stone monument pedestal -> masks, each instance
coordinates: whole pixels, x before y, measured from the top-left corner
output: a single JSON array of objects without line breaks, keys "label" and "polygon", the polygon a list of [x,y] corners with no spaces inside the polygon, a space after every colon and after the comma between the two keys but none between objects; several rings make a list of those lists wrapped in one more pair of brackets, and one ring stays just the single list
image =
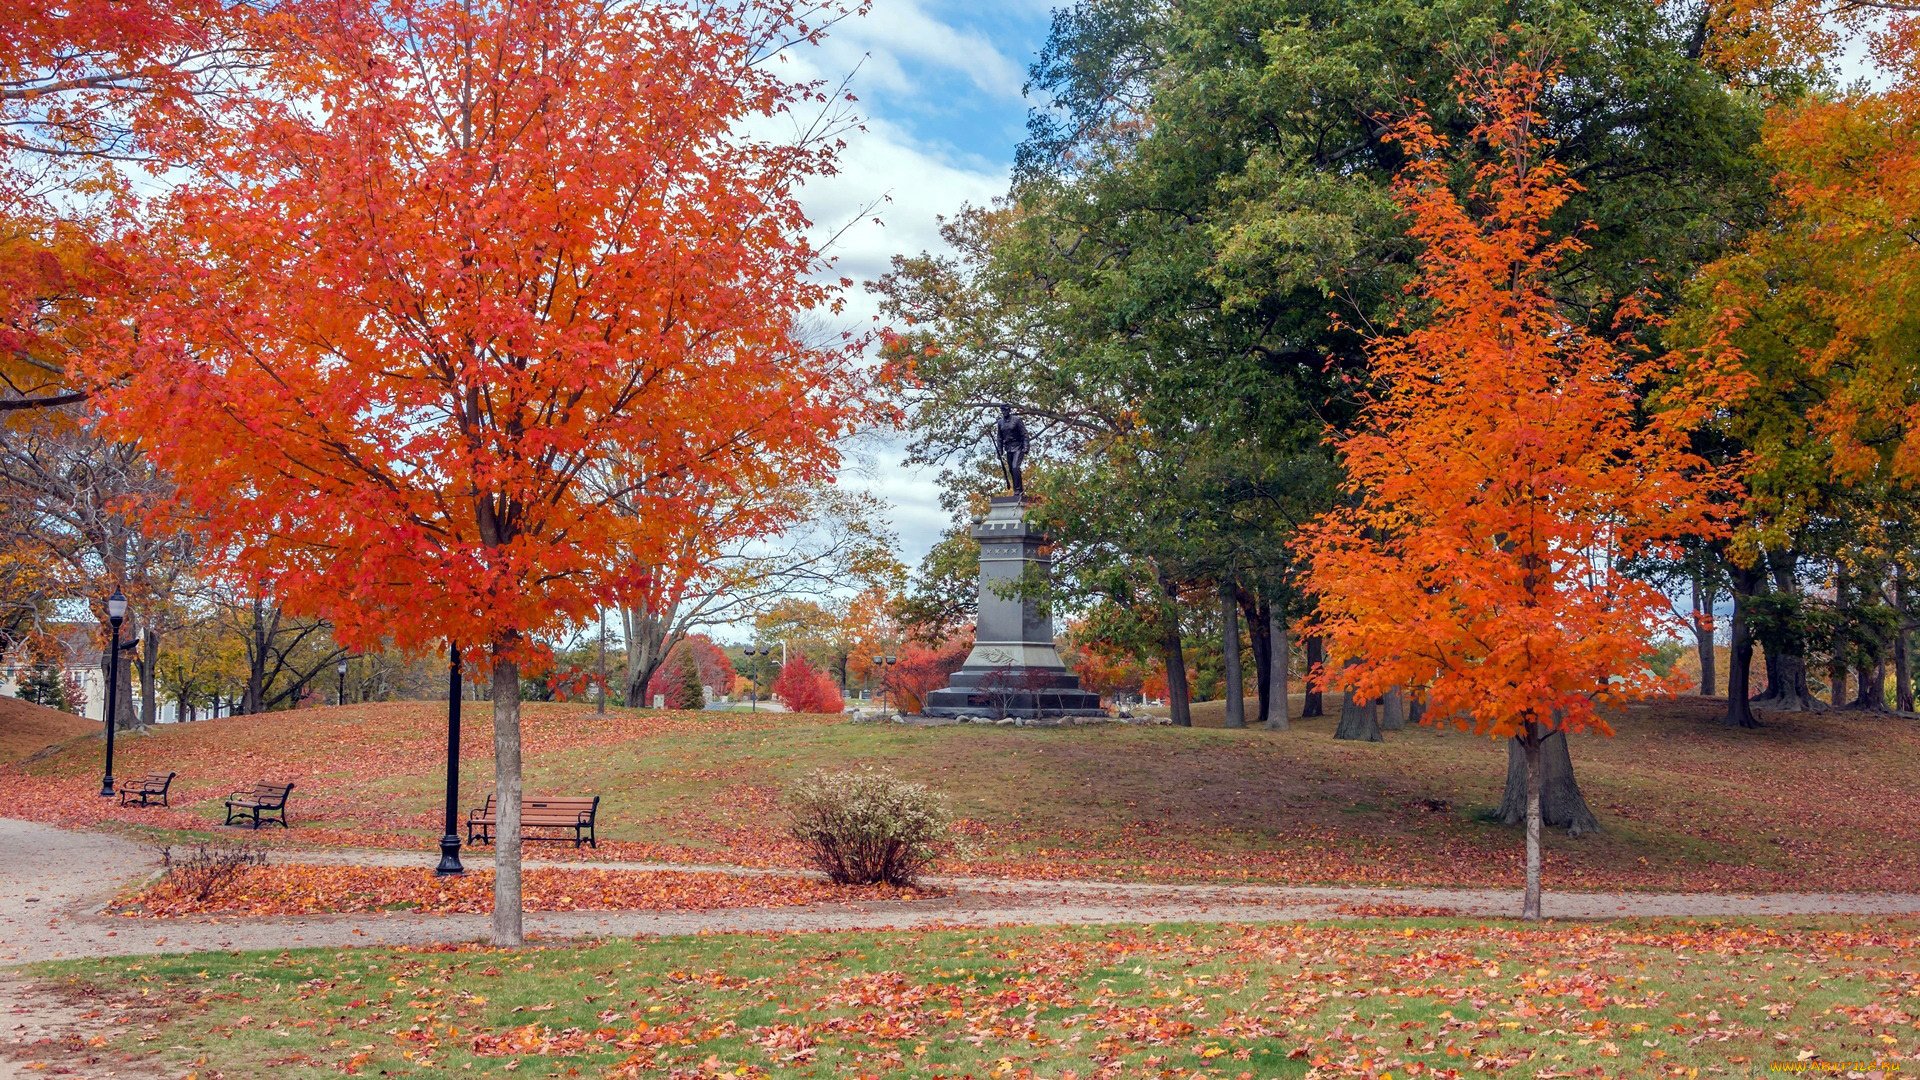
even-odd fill
[{"label": "stone monument pedestal", "polygon": [[1025,520],[1023,499],[1015,495],[993,496],[989,512],[969,533],[980,542],[979,610],[974,647],[947,687],[927,695],[923,715],[1029,719],[1104,715],[1098,694],[1081,688],[1077,676],[1068,672],[1054,645],[1050,616],[1040,610],[1038,600],[1011,593],[1032,566],[1043,581],[1050,570],[1051,557],[1043,552],[1048,541]]}]

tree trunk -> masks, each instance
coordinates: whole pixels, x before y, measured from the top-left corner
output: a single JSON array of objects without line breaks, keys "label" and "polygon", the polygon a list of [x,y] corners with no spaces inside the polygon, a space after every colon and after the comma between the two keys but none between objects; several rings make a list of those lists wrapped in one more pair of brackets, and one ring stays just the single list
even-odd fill
[{"label": "tree trunk", "polygon": [[1169,627],[1163,635],[1163,655],[1166,666],[1169,712],[1172,723],[1177,726],[1192,726],[1190,707],[1190,697],[1185,668],[1184,651],[1177,618],[1169,617]]},{"label": "tree trunk", "polygon": [[1418,725],[1423,722],[1427,708],[1427,704],[1423,697],[1412,697],[1407,703],[1407,720],[1410,725]]},{"label": "tree trunk", "polygon": [[1540,737],[1536,725],[1529,720],[1520,741],[1525,763],[1526,785],[1526,864],[1522,919],[1526,921],[1539,921],[1542,917],[1541,892],[1541,852],[1542,780]]},{"label": "tree trunk", "polygon": [[[1800,634],[1786,635],[1786,640],[1796,642],[1793,653],[1779,640],[1764,641],[1768,682],[1766,690],[1753,699],[1754,703],[1794,711],[1814,711],[1825,706],[1813,698],[1807,682],[1807,663]],[[1797,574],[1797,553],[1789,549],[1771,548],[1764,551],[1765,569],[1771,572],[1775,594],[1784,597],[1800,598]]]},{"label": "tree trunk", "polygon": [[497,946],[516,947],[524,944],[521,867],[522,845],[521,811],[522,801],[521,735],[519,709],[519,671],[517,662],[502,659],[497,646],[493,659],[493,701],[496,811],[498,820],[495,843],[495,874],[493,888],[492,943]]},{"label": "tree trunk", "polygon": [[[1362,702],[1354,691],[1348,689],[1343,695],[1341,718],[1334,735],[1334,739],[1379,742],[1384,741],[1379,723],[1377,706],[1371,702]],[[1356,661],[1348,661],[1346,665],[1350,666]]]},{"label": "tree trunk", "polygon": [[627,667],[625,701],[628,706],[651,707],[646,688],[673,645],[671,629],[678,608],[657,614],[645,605],[621,609]]},{"label": "tree trunk", "polygon": [[1222,639],[1225,691],[1225,728],[1237,729],[1246,728],[1241,655],[1242,649],[1239,629],[1238,606],[1234,586],[1229,582],[1221,586]]},{"label": "tree trunk", "polygon": [[1318,717],[1324,715],[1324,703],[1323,692],[1312,679],[1325,660],[1324,639],[1318,635],[1312,635],[1307,638],[1304,644],[1305,660],[1309,673],[1309,680],[1304,688],[1302,718]]},{"label": "tree trunk", "polygon": [[1384,696],[1380,704],[1380,725],[1383,731],[1402,731],[1407,725],[1405,697],[1402,691],[1396,688]]},{"label": "tree trunk", "polygon": [[1750,704],[1750,677],[1753,643],[1748,621],[1748,603],[1759,583],[1759,575],[1754,571],[1734,565],[1731,569],[1734,605],[1732,621],[1726,712],[1722,721],[1728,725],[1745,728],[1756,728],[1760,725],[1753,715]]},{"label": "tree trunk", "polygon": [[137,667],[141,688],[140,722],[144,726],[150,726],[158,722],[157,670],[159,639],[158,632],[149,627],[141,633],[141,647],[135,652],[139,660]]},{"label": "tree trunk", "polygon": [[1693,578],[1693,625],[1700,670],[1699,691],[1702,696],[1713,697],[1716,692],[1716,654],[1714,646],[1714,629],[1712,609],[1718,590],[1702,590],[1701,574]]},{"label": "tree trunk", "polygon": [[[1546,826],[1564,828],[1574,837],[1601,832],[1601,827],[1585,800],[1575,777],[1566,734],[1556,730],[1541,736],[1538,747],[1541,765],[1542,821]],[[1510,826],[1525,822],[1527,812],[1528,768],[1524,749],[1519,738],[1509,740],[1508,766],[1503,799],[1495,817],[1503,824]]]},{"label": "tree trunk", "polygon": [[1762,695],[1754,699],[1755,703],[1792,711],[1814,711],[1824,708],[1825,704],[1814,699],[1809,686],[1805,656],[1771,649],[1767,654],[1768,688]]},{"label": "tree trunk", "polygon": [[1268,609],[1269,624],[1270,666],[1272,670],[1272,707],[1266,714],[1265,726],[1269,730],[1290,730],[1289,669],[1290,653],[1289,635],[1284,619],[1273,608]]},{"label": "tree trunk", "polygon": [[1247,617],[1247,633],[1249,648],[1254,660],[1257,715],[1253,722],[1271,727],[1272,707],[1272,633],[1271,606],[1267,601],[1257,601],[1242,605],[1242,613]]},{"label": "tree trunk", "polygon": [[1856,710],[1879,712],[1886,711],[1884,666],[1881,662],[1870,665],[1861,665],[1856,668],[1858,683],[1858,693],[1848,708]]},{"label": "tree trunk", "polygon": [[1909,713],[1916,711],[1909,653],[1910,631],[1908,620],[1909,601],[1904,570],[1896,567],[1893,580],[1896,621],[1892,644],[1896,701],[1895,706],[1900,712]]}]

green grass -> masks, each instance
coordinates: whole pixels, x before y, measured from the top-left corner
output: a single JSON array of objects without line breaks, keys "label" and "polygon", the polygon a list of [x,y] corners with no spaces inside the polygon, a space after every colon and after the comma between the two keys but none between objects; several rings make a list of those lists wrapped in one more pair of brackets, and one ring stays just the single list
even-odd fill
[{"label": "green grass", "polygon": [[1457,1069],[1462,1075],[1759,1076],[1771,1061],[1871,1061],[1918,1055],[1911,950],[1920,924],[1817,919],[1770,923],[1657,921],[1532,927],[1433,919],[1255,927],[1211,926],[701,937],[609,942],[514,952],[380,949],[223,953],[42,963],[33,973],[121,1020],[109,1053],[213,1080],[294,1076],[566,1076],[1254,1077],[1415,1075]]}]

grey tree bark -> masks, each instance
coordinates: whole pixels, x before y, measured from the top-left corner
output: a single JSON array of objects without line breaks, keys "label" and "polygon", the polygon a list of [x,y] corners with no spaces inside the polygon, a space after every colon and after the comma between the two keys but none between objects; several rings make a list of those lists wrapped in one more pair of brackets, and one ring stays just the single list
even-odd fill
[{"label": "grey tree bark", "polygon": [[1384,696],[1380,704],[1380,725],[1383,731],[1402,731],[1407,725],[1407,714],[1404,693],[1397,687]]},{"label": "grey tree bark", "polygon": [[1269,609],[1269,631],[1271,679],[1271,705],[1266,715],[1265,726],[1268,730],[1290,730],[1289,672],[1290,646],[1287,626],[1278,611]]},{"label": "grey tree bark", "polygon": [[1541,873],[1542,776],[1540,734],[1536,726],[1530,720],[1519,740],[1524,760],[1526,799],[1526,864],[1522,919],[1526,921],[1538,921],[1542,918]]},{"label": "grey tree bark", "polygon": [[[1540,766],[1541,821],[1546,825],[1566,829],[1570,836],[1578,837],[1602,831],[1600,824],[1586,802],[1575,777],[1566,735],[1558,730],[1541,734],[1536,740],[1535,755]],[[1508,767],[1503,798],[1496,815],[1501,824],[1512,826],[1527,819],[1530,779],[1528,758],[1521,739],[1509,740]]]},{"label": "grey tree bark", "polygon": [[144,726],[152,726],[158,719],[157,669],[159,642],[159,633],[149,625],[141,630],[139,649],[134,650],[135,664],[141,688],[140,723]]},{"label": "grey tree bark", "polygon": [[1169,630],[1163,632],[1163,654],[1166,671],[1170,720],[1176,726],[1191,726],[1190,698],[1185,669],[1184,650],[1177,621],[1173,621]]},{"label": "grey tree bark", "polygon": [[1225,728],[1244,729],[1246,724],[1237,597],[1233,584],[1229,582],[1221,586],[1222,641],[1225,681]]},{"label": "grey tree bark", "polygon": [[1718,590],[1711,587],[1703,590],[1702,575],[1695,575],[1692,585],[1693,627],[1700,670],[1699,690],[1702,696],[1714,696],[1716,692],[1716,656],[1712,611]]},{"label": "grey tree bark", "polygon": [[492,943],[497,946],[517,947],[524,944],[521,865],[522,853],[522,774],[518,663],[502,659],[496,647],[492,672],[496,808],[498,819],[495,843],[495,872],[493,888]]},{"label": "grey tree bark", "polygon": [[[1340,721],[1334,734],[1335,739],[1379,742],[1384,741],[1378,717],[1378,708],[1375,703],[1359,701],[1357,694],[1349,690],[1344,694]],[[1348,660],[1349,667],[1354,662]]]}]

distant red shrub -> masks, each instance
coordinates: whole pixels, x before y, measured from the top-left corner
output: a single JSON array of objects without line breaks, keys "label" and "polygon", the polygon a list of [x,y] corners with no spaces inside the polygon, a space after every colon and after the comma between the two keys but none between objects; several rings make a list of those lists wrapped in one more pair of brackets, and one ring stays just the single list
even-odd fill
[{"label": "distant red shrub", "polygon": [[843,710],[844,702],[839,690],[827,676],[813,667],[803,656],[795,655],[782,668],[771,689],[773,694],[792,711],[802,713],[836,713]]}]

